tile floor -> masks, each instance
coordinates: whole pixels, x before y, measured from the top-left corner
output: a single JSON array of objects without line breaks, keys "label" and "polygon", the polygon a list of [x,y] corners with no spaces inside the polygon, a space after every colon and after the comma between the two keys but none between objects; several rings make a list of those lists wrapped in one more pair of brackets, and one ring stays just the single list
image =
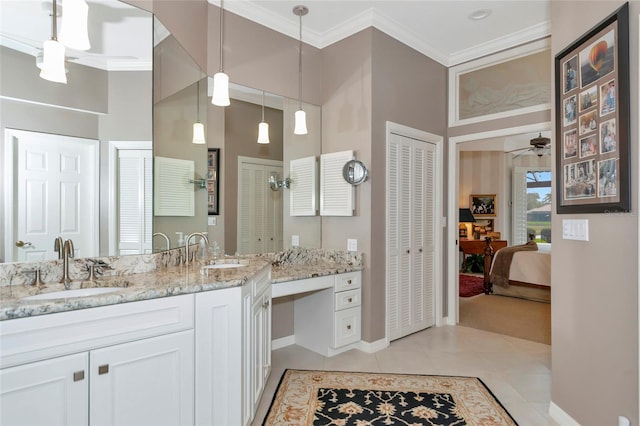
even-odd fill
[{"label": "tile floor", "polygon": [[284,369],[304,369],[426,374],[472,376],[481,378],[521,426],[558,426],[548,415],[551,380],[551,348],[547,345],[461,326],[445,326],[431,328],[392,342],[390,346],[373,354],[353,350],[328,358],[294,345],[272,351],[272,372],[260,402],[253,425],[261,425]]}]

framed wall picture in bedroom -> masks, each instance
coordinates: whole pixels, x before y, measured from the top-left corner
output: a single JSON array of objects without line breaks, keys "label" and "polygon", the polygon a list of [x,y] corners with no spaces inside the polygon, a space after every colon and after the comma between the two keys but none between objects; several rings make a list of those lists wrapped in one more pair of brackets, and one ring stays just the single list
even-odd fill
[{"label": "framed wall picture in bedroom", "polygon": [[556,143],[556,169],[559,175],[556,181],[557,213],[601,213],[630,211],[629,104],[630,100],[629,69],[629,7],[627,3],[555,56],[556,135],[564,135],[563,143]]},{"label": "framed wall picture in bedroom", "polygon": [[474,217],[496,217],[496,194],[471,194],[469,201],[469,207]]},{"label": "framed wall picture in bedroom", "polygon": [[207,174],[206,178],[207,182],[207,197],[208,215],[219,215],[219,176],[220,148],[208,148],[207,165]]}]

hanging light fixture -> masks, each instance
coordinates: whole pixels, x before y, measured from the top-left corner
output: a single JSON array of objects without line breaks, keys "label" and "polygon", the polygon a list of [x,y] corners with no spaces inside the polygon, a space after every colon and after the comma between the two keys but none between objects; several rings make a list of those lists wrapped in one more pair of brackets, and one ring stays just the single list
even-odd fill
[{"label": "hanging light fixture", "polygon": [[50,40],[46,40],[43,44],[43,60],[40,75],[41,78],[54,82],[67,84],[67,80],[65,70],[65,46],[57,40],[57,5],[56,0],[53,0],[52,7],[52,36]]},{"label": "hanging light fixture", "polygon": [[302,109],[302,37],[302,16],[308,14],[309,9],[305,6],[299,5],[293,8],[293,13],[299,17],[299,109],[295,113],[295,119],[294,134],[301,135],[307,134],[306,118],[306,114]]},{"label": "hanging light fixture", "polygon": [[68,48],[79,50],[87,50],[91,48],[88,33],[88,6],[85,0],[64,0],[62,18],[62,26],[60,36],[60,41]]},{"label": "hanging light fixture", "polygon": [[220,69],[218,73],[214,74],[212,104],[219,106],[226,106],[230,105],[229,92],[229,76],[223,72],[223,48],[224,26],[224,0],[220,0],[220,25],[219,23],[220,30]]},{"label": "hanging light fixture", "polygon": [[260,123],[259,123],[257,143],[262,144],[270,144],[269,135],[269,124],[265,120],[264,116],[265,98],[265,94],[263,90],[262,95],[262,119]]},{"label": "hanging light fixture", "polygon": [[199,84],[199,80],[197,83],[197,114],[196,121],[193,125],[193,135],[192,144],[206,144],[205,134],[204,129],[204,125],[200,121],[199,107],[200,103],[199,98],[200,93]]}]

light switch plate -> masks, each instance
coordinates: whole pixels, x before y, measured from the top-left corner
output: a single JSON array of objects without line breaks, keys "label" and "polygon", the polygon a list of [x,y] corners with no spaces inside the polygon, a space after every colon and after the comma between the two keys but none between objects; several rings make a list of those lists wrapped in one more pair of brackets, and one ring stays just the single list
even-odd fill
[{"label": "light switch plate", "polygon": [[299,246],[300,242],[299,239],[299,235],[292,235],[291,240],[292,246],[296,247]]},{"label": "light switch plate", "polygon": [[215,226],[216,224],[216,217],[214,216],[208,216],[208,226]]},{"label": "light switch plate", "polygon": [[566,240],[570,240],[589,241],[588,224],[588,219],[563,219],[562,224],[562,238]]},{"label": "light switch plate", "polygon": [[348,239],[347,242],[347,250],[350,251],[357,251],[357,239]]}]

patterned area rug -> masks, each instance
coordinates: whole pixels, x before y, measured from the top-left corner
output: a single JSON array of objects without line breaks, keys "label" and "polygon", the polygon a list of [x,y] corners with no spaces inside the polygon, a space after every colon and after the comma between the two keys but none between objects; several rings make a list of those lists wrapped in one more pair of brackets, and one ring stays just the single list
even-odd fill
[{"label": "patterned area rug", "polygon": [[351,425],[355,426],[394,425],[424,425],[487,426],[518,425],[480,379],[471,377],[437,376],[373,373],[359,373],[320,371],[285,370],[263,425]]},{"label": "patterned area rug", "polygon": [[478,295],[483,293],[484,291],[483,283],[484,279],[482,276],[478,276],[462,274],[459,274],[459,297],[470,297]]}]

